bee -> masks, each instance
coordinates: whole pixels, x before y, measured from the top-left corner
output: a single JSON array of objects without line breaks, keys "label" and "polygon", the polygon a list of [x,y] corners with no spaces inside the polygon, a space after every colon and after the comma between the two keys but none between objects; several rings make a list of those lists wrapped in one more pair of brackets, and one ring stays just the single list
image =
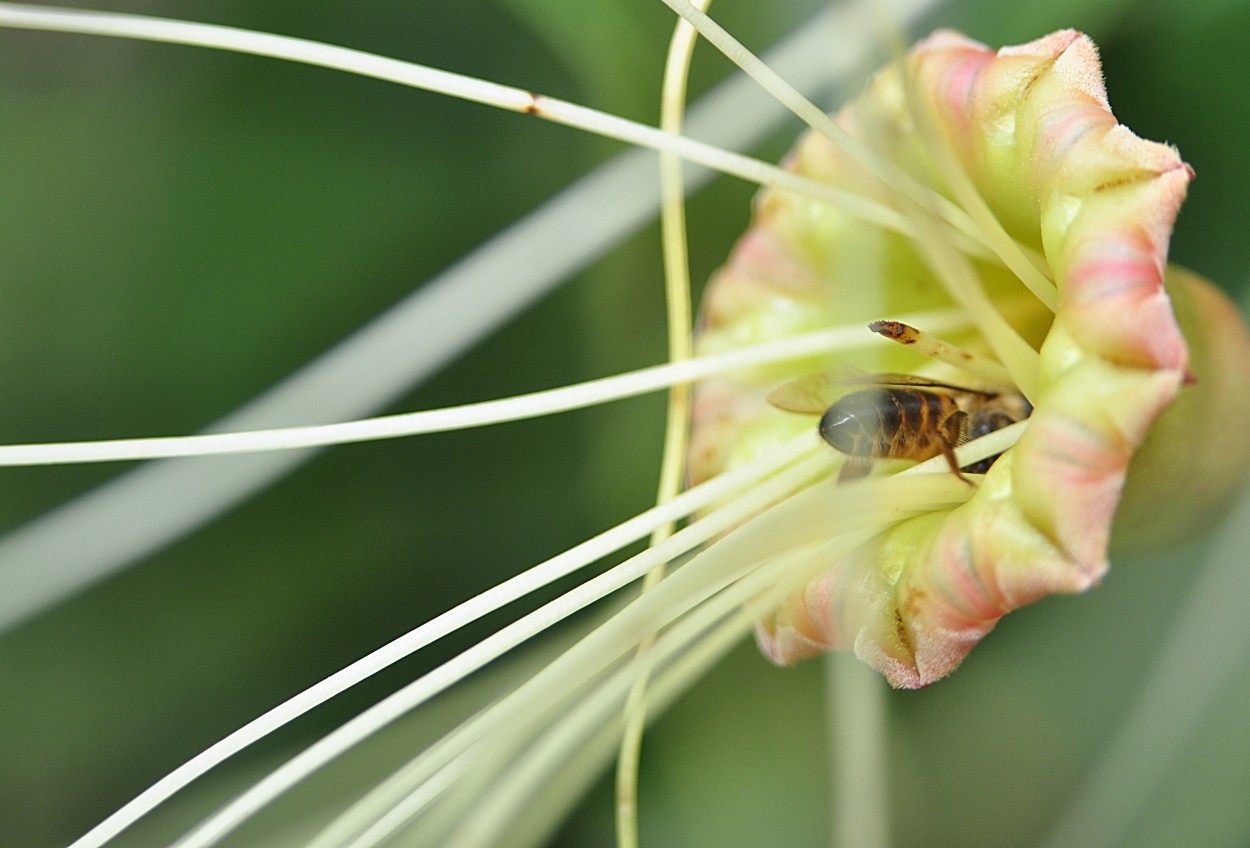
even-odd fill
[{"label": "bee", "polygon": [[[839,475],[839,481],[866,476],[875,459],[890,458],[923,461],[942,454],[954,475],[971,486],[954,456],[955,447],[1027,418],[1033,412],[1030,402],[1017,392],[976,390],[933,381],[910,375],[886,373],[840,377],[829,373],[812,374],[778,387],[767,398],[777,408],[792,412],[821,415],[818,431],[824,441],[848,457]],[[979,461],[967,467],[968,473],[985,473],[998,456]],[[838,397],[840,386],[867,386]]]}]

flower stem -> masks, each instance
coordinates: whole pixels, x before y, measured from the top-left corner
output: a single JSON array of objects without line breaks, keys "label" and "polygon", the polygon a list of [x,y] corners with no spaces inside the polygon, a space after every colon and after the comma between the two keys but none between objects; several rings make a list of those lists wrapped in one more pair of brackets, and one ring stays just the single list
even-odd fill
[{"label": "flower stem", "polygon": [[880,675],[849,653],[835,652],[826,655],[825,663],[832,748],[833,818],[833,847],[838,848],[886,848],[890,844],[886,686]]},{"label": "flower stem", "polygon": [[[689,360],[693,355],[693,317],[681,159],[668,151],[660,154],[662,240],[670,362]],[[648,678],[644,657],[656,639],[654,632],[639,644],[635,661],[642,665],[626,699],[616,775],[616,823],[618,848],[638,848],[637,790],[642,738],[646,723]],[[681,384],[670,387],[657,504],[662,504],[678,495],[685,475],[691,408],[691,385]],[[661,101],[661,130],[672,133],[681,133],[686,103],[687,80],[697,33],[686,21],[677,21],[666,62]],[[662,563],[646,575],[641,586],[644,594],[663,579],[666,566]],[[673,525],[663,525],[652,532],[651,545],[659,544],[672,533]],[[705,10],[712,0],[697,0]]]}]

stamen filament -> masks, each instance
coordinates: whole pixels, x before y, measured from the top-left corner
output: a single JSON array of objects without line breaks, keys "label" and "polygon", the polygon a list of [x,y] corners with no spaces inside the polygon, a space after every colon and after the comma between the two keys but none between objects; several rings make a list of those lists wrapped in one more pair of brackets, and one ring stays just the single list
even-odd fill
[{"label": "stamen filament", "polygon": [[[599,575],[493,634],[350,720],[259,781],[180,840],[177,848],[207,848],[219,841],[276,798],[327,763],[403,715],[549,627],[644,575],[660,561],[669,561],[692,548],[726,532],[787,495],[807,486],[814,477],[828,472],[827,456],[814,456],[760,484],[654,547]],[[540,672],[494,708],[535,691],[545,694],[577,683],[576,673],[553,682]],[[589,648],[582,648],[582,655],[589,653],[588,662],[609,661],[627,648],[618,640],[606,646],[597,644],[598,656]],[[684,591],[683,600],[697,596],[682,580],[670,589],[677,575],[646,596],[650,598]],[[426,756],[451,751],[463,742],[464,728],[443,738]],[[95,833],[104,827],[104,823],[70,848],[95,848],[103,843]],[[603,627],[616,630],[633,619],[617,615]],[[134,819],[110,826],[106,839]],[[482,716],[497,714],[490,709]]]},{"label": "stamen filament", "polygon": [[927,149],[939,151],[942,171],[956,196],[988,240],[993,251],[1034,296],[1053,314],[1058,308],[1058,294],[1056,284],[1047,275],[1044,258],[1037,255],[1035,251],[1028,251],[1008,234],[975,187],[957,158],[947,149],[944,141],[939,140],[936,146]]},{"label": "stamen filament", "polygon": [[554,122],[638,146],[669,151],[710,168],[763,185],[783,187],[845,210],[848,214],[908,235],[911,226],[904,216],[876,202],[800,176],[764,162],[585,107],[508,86],[353,49],[313,41],[222,26],[111,12],[84,12],[76,10],[0,3],[0,26],[119,37],[231,51],[333,69],[416,88],[514,112],[532,114]]},{"label": "stamen filament", "polygon": [[[344,422],[373,414],[426,379],[557,284],[622,239],[658,207],[658,191],[648,189],[652,164],[644,151],[630,149],[596,168],[423,284],[410,295],[207,429],[218,433],[265,429],[301,421]],[[250,457],[247,461],[202,463],[173,459],[137,466],[0,537],[0,633],[192,532],[306,462],[312,450]],[[692,133],[734,150],[750,147],[782,119],[781,110],[742,74],[722,82],[691,110],[687,122]],[[828,26],[844,30],[858,26],[852,10],[830,7],[772,49],[767,60],[815,91],[848,74],[866,48],[861,39],[832,57],[822,42]],[[706,183],[713,172],[691,169],[685,180],[689,191]],[[913,0],[913,16],[941,0]],[[419,354],[410,350],[414,337],[423,339]],[[567,239],[571,227],[580,231],[578,240]],[[500,276],[508,277],[509,286],[498,287]],[[56,570],[41,566],[56,561]]]},{"label": "stamen filament", "polygon": [[776,472],[812,450],[806,439],[800,440],[700,485],[538,565],[466,601],[337,672],[238,729],[166,775],[75,842],[72,848],[95,848],[102,845],[184,787],[236,753],[386,667],[470,623],[647,535],[654,527],[704,509]]},{"label": "stamen filament", "polygon": [[[345,423],[282,428],[239,433],[0,446],[0,466],[12,466],[136,460],[180,456],[194,456],[327,446],[455,430],[508,422],[577,409],[660,390],[679,383],[689,383],[718,373],[859,348],[873,339],[859,324],[831,329],[783,340],[648,368],[570,386],[497,400],[440,409],[397,414]],[[962,309],[950,309],[905,316],[908,320],[941,330],[961,329],[971,324]]]},{"label": "stamen filament", "polygon": [[[581,668],[576,654],[605,668],[604,653],[621,655],[620,639],[639,638],[649,628],[673,619],[659,600],[670,597],[684,617],[645,655],[649,663],[689,650],[691,640],[719,618],[736,611],[751,598],[759,597],[758,607],[740,615],[738,633],[835,558],[876,534],[885,524],[916,513],[953,506],[969,497],[967,488],[948,475],[931,475],[900,486],[883,477],[854,492],[824,484],[804,491],[740,529],[752,540],[740,538],[716,545],[596,631],[520,689],[438,744],[395,777],[395,801],[449,765],[461,769],[466,757],[472,757],[462,785],[453,790],[459,800],[447,799],[454,809],[473,808],[472,834],[484,817],[482,800],[501,797],[501,786],[487,787],[497,778],[506,762],[528,745],[532,734],[553,726],[547,762],[560,763],[577,737],[564,736],[571,717],[557,715],[557,704],[572,700],[573,715],[597,716],[596,700],[613,708],[640,669],[630,663],[618,669],[613,679],[590,692],[573,695],[592,671]],[[728,564],[766,562],[761,568],[750,567],[740,578],[729,572],[722,578],[724,589],[715,589],[694,607],[691,603],[706,591],[682,584],[696,579],[703,585],[704,575],[720,559]],[[542,746],[529,750],[518,768],[523,772],[505,780],[521,798],[540,784],[527,771],[541,757]],[[795,565],[800,551],[816,549],[818,556],[802,555],[803,566]],[[437,827],[424,835],[442,837]],[[642,628],[629,620],[642,615]],[[834,541],[821,541],[830,530]]]},{"label": "stamen filament", "polygon": [[[445,789],[472,767],[481,772],[483,768],[465,755],[456,759],[431,779],[415,784],[405,768],[397,772],[342,814],[337,821],[310,844],[307,848],[372,848],[405,826],[421,827],[407,834],[416,842],[441,843],[446,837],[446,829],[461,817],[455,808],[430,817],[434,821],[412,822],[434,798],[430,785]],[[649,699],[656,714],[742,639],[742,635],[767,608],[762,603],[749,601],[714,629],[691,643],[665,641],[678,649],[665,651],[664,659],[673,661],[659,672],[649,687]],[[616,740],[621,730],[620,722],[611,720],[613,705],[618,702],[621,683],[610,680],[600,684],[588,697],[606,705],[607,715],[599,711],[602,722],[590,722],[591,738],[562,752],[561,774],[583,757],[593,761],[580,769],[588,774],[596,771],[616,747]],[[343,838],[332,837],[359,830],[363,822],[370,822],[360,837],[345,845]],[[545,779],[541,785],[549,788],[560,779],[558,773]],[[567,719],[552,717],[549,726],[559,726]],[[480,740],[469,753],[486,743]],[[619,677],[624,669],[619,669],[614,673]]]},{"label": "stamen filament", "polygon": [[990,299],[969,259],[943,238],[937,226],[930,221],[928,215],[921,211],[912,218],[918,227],[928,232],[928,237],[916,243],[920,254],[955,302],[968,310],[997,358],[1003,363],[1011,377],[1011,381],[1026,398],[1036,403],[1040,356],[1006,319],[1000,307]]},{"label": "stamen filament", "polygon": [[[959,237],[960,250],[983,256],[982,248],[988,247],[994,252],[999,245],[994,240],[988,240],[976,221],[964,210],[928,187],[920,183],[841,128],[827,113],[812,103],[706,14],[693,6],[688,0],[661,0],[672,10],[695,27],[699,33],[810,127],[828,139],[873,173],[882,183],[912,202],[933,211],[943,224],[954,228]],[[914,238],[925,236],[922,232],[918,237],[913,231],[904,233]],[[964,241],[968,241],[978,247],[970,251]]]},{"label": "stamen filament", "polygon": [[[967,490],[948,476],[928,479],[921,487],[908,487],[916,502],[903,507],[895,496],[901,487],[889,487],[890,495],[880,483],[868,495],[822,484],[819,492],[807,491],[776,510],[789,512],[788,519],[798,519],[827,529],[832,541],[823,541],[805,533],[796,538],[787,532],[777,532],[791,524],[783,519],[783,527],[767,527],[771,537],[784,539],[784,552],[762,555],[759,566],[708,599],[665,632],[648,658],[657,663],[690,649],[700,634],[717,620],[737,613],[739,633],[744,632],[759,616],[776,605],[822,569],[879,532],[885,526],[903,516],[952,505],[968,498]],[[518,773],[507,781],[520,799],[536,785],[534,774]],[[505,794],[498,785],[485,792],[485,783],[466,787],[465,798],[497,798]],[[579,696],[573,714],[594,709],[586,704],[594,697],[613,697],[601,690],[589,696]],[[551,735],[560,738],[571,717],[549,720],[555,727]],[[552,744],[548,761],[556,764],[569,749]],[[525,769],[536,759],[544,746],[539,742],[539,750],[530,749],[518,769]],[[501,740],[492,736],[488,750],[493,756],[499,750]],[[861,514],[847,502],[857,499],[867,506]],[[492,776],[497,770],[493,761],[479,772]],[[474,822],[482,819],[480,806],[474,806]],[[616,674],[629,675],[635,671],[625,667]]]},{"label": "stamen filament", "polygon": [[991,247],[999,258],[1052,314],[1057,310],[1058,298],[1056,284],[1046,275],[1044,262],[1039,266],[1006,231],[978,190],[961,162],[950,147],[948,139],[938,130],[933,112],[916,95],[914,82],[909,73],[903,72],[901,76],[908,108],[917,129],[927,141],[923,147],[935,160],[936,172],[944,177],[949,187],[982,235],[982,239]]},{"label": "stamen filament", "polygon": [[[576,699],[569,710],[556,721],[543,721],[542,734],[525,748],[524,755],[500,775],[492,766],[472,769],[483,780],[463,786],[463,798],[477,798],[477,804],[465,803],[473,814],[464,816],[459,827],[446,842],[447,848],[481,848],[498,843],[511,822],[565,760],[618,709],[634,679],[716,634],[718,623],[726,627],[717,643],[725,646],[730,633],[739,639],[759,617],[786,597],[778,589],[778,583],[793,591],[795,573],[810,574],[837,556],[827,550],[828,545],[813,544],[778,557],[736,579],[671,626],[636,664],[623,666],[587,694]],[[481,742],[475,752],[490,753],[492,761],[499,753],[499,740],[491,739],[489,745]],[[838,542],[859,543],[872,531],[841,535]]]},{"label": "stamen filament", "polygon": [[[661,224],[670,362],[693,358],[693,319],[681,159],[669,152],[660,152],[661,196]],[[624,725],[619,747],[616,778],[616,814],[617,848],[638,848],[637,804],[638,769],[647,710],[647,674],[638,675],[624,706]],[[657,504],[673,498],[680,490],[685,474],[689,437],[692,387],[685,383],[670,388]],[[681,134],[686,102],[687,78],[697,34],[689,24],[679,20],[675,26],[666,62],[661,97],[661,130]],[[664,563],[645,575],[641,590],[645,593],[665,577]],[[673,527],[667,524],[654,530],[649,544],[656,545],[672,534]],[[654,640],[653,634],[638,646],[639,662]],[[712,0],[701,0],[704,9]]]},{"label": "stamen filament", "polygon": [[[861,220],[913,238],[919,237],[910,222],[894,209],[858,195],[799,175],[773,165],[681,136],[673,136],[660,130],[564,101],[537,95],[530,112],[551,121],[638,146],[669,151],[687,160],[760,185],[782,189],[823,202]],[[983,247],[970,249],[979,256],[987,254]]]},{"label": "stamen filament", "polygon": [[869,329],[881,336],[909,347],[917,353],[945,362],[982,379],[995,386],[1005,387],[1011,385],[1011,375],[1000,363],[949,342],[934,334],[917,328],[900,321],[876,321],[869,324]]}]

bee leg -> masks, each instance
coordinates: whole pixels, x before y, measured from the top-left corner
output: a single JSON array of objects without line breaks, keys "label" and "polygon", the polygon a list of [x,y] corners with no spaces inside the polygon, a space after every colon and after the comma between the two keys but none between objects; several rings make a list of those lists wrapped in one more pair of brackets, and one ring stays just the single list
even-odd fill
[{"label": "bee leg", "polygon": [[847,481],[861,478],[867,476],[871,470],[872,464],[871,458],[866,457],[848,456],[841,469],[838,478],[839,484]]},{"label": "bee leg", "polygon": [[975,485],[962,472],[954,453],[954,448],[968,440],[969,432],[969,418],[966,412],[960,410],[953,412],[940,422],[937,429],[942,452],[947,461],[951,471],[958,479],[970,486]]}]

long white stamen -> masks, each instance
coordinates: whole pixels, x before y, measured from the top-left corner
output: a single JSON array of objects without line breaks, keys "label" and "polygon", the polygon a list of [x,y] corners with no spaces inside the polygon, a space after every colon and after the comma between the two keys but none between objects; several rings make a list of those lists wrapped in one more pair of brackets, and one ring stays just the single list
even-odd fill
[{"label": "long white stamen", "polygon": [[102,845],[184,787],[236,753],[373,674],[467,624],[589,564],[631,542],[643,537],[655,527],[702,509],[786,465],[810,448],[799,442],[714,479],[573,548],[474,597],[337,672],[240,728],[161,779],[75,842],[73,848],[94,848]]},{"label": "long white stamen", "polygon": [[984,292],[966,254],[937,221],[944,221],[956,227],[958,231],[979,241],[984,238],[978,226],[965,212],[931,189],[920,184],[878,156],[865,144],[849,135],[821,110],[808,101],[710,18],[685,0],[662,0],[732,60],[811,126],[852,155],[887,185],[899,192],[917,210],[910,215],[911,231],[917,234],[916,247],[953,298],[976,316],[979,327],[1012,375],[1014,381],[1026,397],[1036,398],[1037,354],[1001,316]]},{"label": "long white stamen", "polygon": [[1011,381],[1027,399],[1036,402],[1039,370],[1039,355],[1007,320],[1000,308],[988,295],[968,257],[943,238],[938,228],[922,213],[915,216],[914,221],[919,228],[928,232],[928,237],[917,243],[918,251],[955,302],[967,309],[996,356],[1011,374]]},{"label": "long white stamen", "polygon": [[[466,757],[459,758],[430,778],[415,780],[409,769],[401,770],[373,790],[318,836],[307,848],[374,848],[418,818],[432,799],[431,785],[445,789],[464,776],[475,763]],[[666,660],[676,653],[676,659],[657,676],[649,688],[649,701],[660,710],[742,638],[743,633],[763,611],[761,603],[748,603],[708,634],[690,644],[676,643],[678,651],[665,650]],[[608,720],[600,723],[597,734],[576,748],[562,751],[561,771],[545,780],[543,785],[549,787],[558,782],[569,767],[577,768],[579,758],[588,757],[590,764],[581,764],[581,772],[588,774],[598,771],[616,745],[621,723]],[[452,810],[434,823],[419,823],[407,835],[413,839],[429,835],[426,841],[441,842],[445,830],[462,817]],[[619,692],[609,689],[610,682],[606,682],[592,692],[597,702],[606,701],[610,710]]]},{"label": "long white stamen", "polygon": [[[511,695],[447,737],[387,782],[368,806],[379,811],[402,801],[406,794],[471,755],[473,764],[465,783],[454,790],[460,805],[471,805],[476,819],[479,799],[495,793],[485,789],[505,761],[527,744],[530,735],[550,726],[552,709],[579,686],[579,682],[614,660],[633,640],[686,609],[708,591],[721,591],[712,602],[700,606],[700,616],[722,617],[758,590],[749,583],[732,583],[736,568],[773,557],[778,552],[817,543],[827,552],[801,570],[785,563],[766,566],[775,571],[760,580],[769,590],[764,606],[772,606],[831,560],[831,546],[847,550],[880,530],[881,526],[917,512],[949,507],[968,498],[968,488],[946,473],[910,481],[905,487],[884,478],[865,483],[864,488],[852,491],[827,485],[806,491],[743,526],[734,538],[718,544],[613,619]],[[648,658],[653,661],[666,655],[665,644],[680,650],[687,640],[668,634]],[[575,710],[582,711],[588,699],[612,697],[599,688],[584,699],[579,695]],[[532,781],[516,778],[513,789],[532,790]],[[835,533],[832,543],[823,541],[830,527],[852,531]],[[628,666],[619,673],[631,678],[644,670]],[[687,625],[697,632],[707,625],[696,622]],[[630,623],[635,616],[644,616],[639,624]],[[864,537],[854,530],[866,526]],[[420,812],[408,806],[408,813]]]},{"label": "long white stamen", "polygon": [[[725,532],[780,498],[804,486],[829,467],[827,457],[817,456],[765,481],[723,507],[683,529],[664,542],[591,579],[552,602],[510,624],[352,719],[264,778],[178,842],[178,848],[205,848],[216,843],[281,794],[368,736],[540,632],[643,575],[660,561],[667,561]],[[78,841],[70,848],[96,848],[136,820],[139,814],[115,815]],[[437,746],[444,750],[453,734]],[[651,594],[659,594],[668,581]],[[535,683],[533,678],[523,689]]]},{"label": "long white stamen", "polygon": [[843,130],[833,119],[808,101],[716,23],[687,0],[662,0],[804,121],[848,153],[921,211],[910,218],[918,249],[954,299],[977,315],[979,326],[1013,376],[1013,380],[1026,397],[1036,399],[1036,354],[992,306],[972,271],[965,245],[950,238],[945,227],[927,219],[929,213],[952,226],[962,235],[986,245],[1024,281],[1029,290],[1053,311],[1058,299],[1054,284],[1046,277],[1028,253],[1008,235],[958,167],[952,175],[961,192],[956,196],[973,207],[971,215],[928,187],[922,185],[877,155],[872,149]]},{"label": "long white stamen", "polygon": [[957,199],[999,258],[1052,314],[1057,308],[1058,295],[1055,283],[1045,274],[1045,262],[1027,253],[1007,232],[972,181],[964,166],[951,148],[945,135],[938,130],[937,121],[930,107],[916,94],[914,81],[904,65],[901,77],[909,111],[918,130],[925,139],[924,150],[933,157],[937,173],[941,174]]},{"label": "long white stamen", "polygon": [[791,191],[840,209],[855,218],[914,238],[918,237],[910,221],[895,210],[869,199],[755,159],[726,151],[683,136],[675,136],[654,128],[561,100],[539,96],[534,98],[533,114],[555,122],[635,145],[673,153],[687,160],[757,184]]},{"label": "long white stamen", "polygon": [[[836,488],[830,484],[802,494],[759,519],[751,530],[769,540],[756,549],[745,538],[734,541],[731,556],[746,563],[757,557],[762,564],[757,572],[745,575],[694,609],[665,633],[648,659],[657,663],[689,647],[692,640],[719,619],[736,613],[750,598],[758,602],[757,608],[747,610],[739,621],[742,630],[817,573],[893,521],[921,510],[947,508],[968,498],[968,490],[948,475],[931,476],[918,485],[908,484],[908,497],[899,497],[904,490],[892,481],[876,481],[867,492]],[[488,798],[487,807],[502,808],[511,792],[514,804],[535,788],[535,760],[557,765],[578,738],[566,730],[570,723],[566,715],[533,750],[527,750],[516,771],[486,790],[483,780],[496,772],[495,758],[500,747],[524,745],[524,739],[514,737],[510,725],[505,739],[502,732],[490,736],[490,761],[474,769],[482,778],[463,787],[463,799]],[[618,699],[625,683],[609,681],[587,696],[579,696],[569,716],[579,715],[593,724],[593,699]],[[468,827],[475,829],[484,816],[479,804],[465,804]],[[516,710],[507,712],[509,721],[522,720],[530,712]],[[617,672],[618,677],[640,673],[639,669],[625,668]],[[531,709],[549,710],[545,700],[534,703]],[[508,818],[507,809],[499,809],[500,823]],[[568,672],[553,665],[551,671],[562,676]],[[673,588],[663,584],[656,593]],[[606,689],[617,686],[615,695]]]},{"label": "long white stamen", "polygon": [[[674,551],[709,534],[716,534],[758,511],[775,493],[794,486],[828,461],[819,456],[810,470],[800,465],[786,481],[779,478],[715,513],[717,520],[704,520],[673,537],[662,549],[649,551],[626,564],[570,593],[564,607],[553,610],[551,605],[523,619],[457,659],[458,667],[427,676],[358,717],[256,786],[200,830],[189,836],[186,845],[209,845],[307,774],[394,718],[452,683],[525,636],[539,631],[560,618],[649,569],[655,561],[675,555]],[[73,844],[73,848],[94,848],[101,846],[203,772],[252,741],[247,736],[258,738],[283,722],[275,719],[267,730],[249,725],[252,735],[239,732],[158,783]],[[795,522],[773,533],[804,539],[818,522]],[[332,691],[319,698],[300,696],[301,704],[290,711],[297,715],[333,695]],[[987,438],[960,448],[960,461],[976,461],[968,452]],[[891,509],[908,509],[905,499],[894,498]],[[944,482],[948,476],[940,470],[929,479]],[[922,496],[921,501],[935,504],[933,496]],[[956,492],[965,493],[961,483]]]},{"label": "long white stamen", "polygon": [[[747,632],[756,618],[780,601],[778,584],[793,588],[784,578],[797,572],[808,573],[833,559],[824,545],[813,545],[791,555],[781,555],[752,573],[741,577],[671,627],[644,656],[645,662],[623,668],[576,703],[560,720],[546,725],[546,730],[502,776],[495,780],[490,770],[476,769],[483,780],[478,784],[491,790],[485,793],[470,783],[462,797],[479,799],[461,819],[459,826],[444,844],[449,848],[485,848],[499,843],[506,830],[543,785],[604,721],[610,720],[636,676],[680,654],[714,633],[716,624],[725,622],[738,637]],[[743,611],[743,605],[761,594],[766,600]],[[858,541],[852,532],[839,537],[839,541]],[[498,745],[492,739],[491,754]]]},{"label": "long white stamen", "polygon": [[[812,103],[706,14],[692,5],[688,0],[661,0],[671,9],[698,29],[699,33],[809,126],[848,153],[886,185],[925,209],[932,208],[939,219],[952,226],[961,237],[980,247],[998,248],[998,243],[987,239],[976,221],[965,211],[884,159],[868,145],[846,132],[828,114]],[[960,240],[960,248],[968,251],[968,244]],[[916,237],[912,229],[905,233]]]},{"label": "long white stamen", "polygon": [[[658,195],[648,177],[654,164],[644,150],[628,150],[581,179],[417,289],[411,295],[245,405],[206,429],[212,433],[258,430],[305,420],[332,422],[358,419],[394,401],[620,240],[653,214]],[[176,459],[144,464],[0,537],[0,632],[188,534],[307,461],[312,451],[287,452],[206,463]],[[787,114],[743,75],[723,82],[690,110],[689,131],[735,151],[751,147]],[[767,59],[812,92],[849,73],[868,46],[854,42],[834,56],[827,56],[825,28],[854,26],[854,9],[830,8],[770,51]],[[695,189],[712,176],[707,169],[687,169],[686,188]],[[422,339],[421,351],[412,351],[412,339]],[[575,228],[579,238],[566,237]]]},{"label": "long white stamen", "polygon": [[533,114],[547,120],[637,146],[670,151],[690,161],[758,184],[781,187],[845,210],[849,214],[905,234],[913,234],[910,222],[896,211],[871,200],[798,175],[762,161],[569,102],[528,92],[517,88],[339,46],[290,37],[219,26],[135,15],[0,4],[0,26],[91,34],[211,48],[283,60],[357,74],[515,112]]},{"label": "long white stamen", "polygon": [[[0,466],[34,465],[132,460],[295,449],[361,442],[484,426],[577,409],[660,390],[678,383],[692,382],[719,373],[851,349],[870,343],[872,336],[859,324],[640,370],[567,387],[445,409],[405,413],[348,423],[284,428],[242,433],[0,446]],[[942,310],[903,317],[938,330],[958,329],[970,325],[962,310]]]},{"label": "long white stamen", "polygon": [[[971,490],[949,473],[924,475],[902,483],[893,478],[877,478],[840,489],[830,481],[807,488],[735,530],[732,536],[707,549],[690,564],[612,618],[561,658],[499,703],[445,738],[421,757],[409,777],[415,780],[431,775],[485,737],[504,728],[517,729],[525,716],[540,717],[553,701],[574,690],[596,670],[601,670],[650,630],[667,622],[749,571],[751,565],[799,546],[827,540],[830,527],[853,530],[867,528],[871,535],[892,522],[924,512],[953,507],[969,498]],[[797,586],[811,574],[791,575]],[[778,601],[796,587],[780,587]],[[769,481],[767,486],[783,486],[781,477]],[[802,465],[793,469],[796,478],[804,472]],[[490,750],[495,751],[501,740],[495,739]],[[840,537],[830,544],[850,543]],[[687,528],[672,538],[677,539],[692,528]],[[736,502],[722,509],[737,508]]]}]

